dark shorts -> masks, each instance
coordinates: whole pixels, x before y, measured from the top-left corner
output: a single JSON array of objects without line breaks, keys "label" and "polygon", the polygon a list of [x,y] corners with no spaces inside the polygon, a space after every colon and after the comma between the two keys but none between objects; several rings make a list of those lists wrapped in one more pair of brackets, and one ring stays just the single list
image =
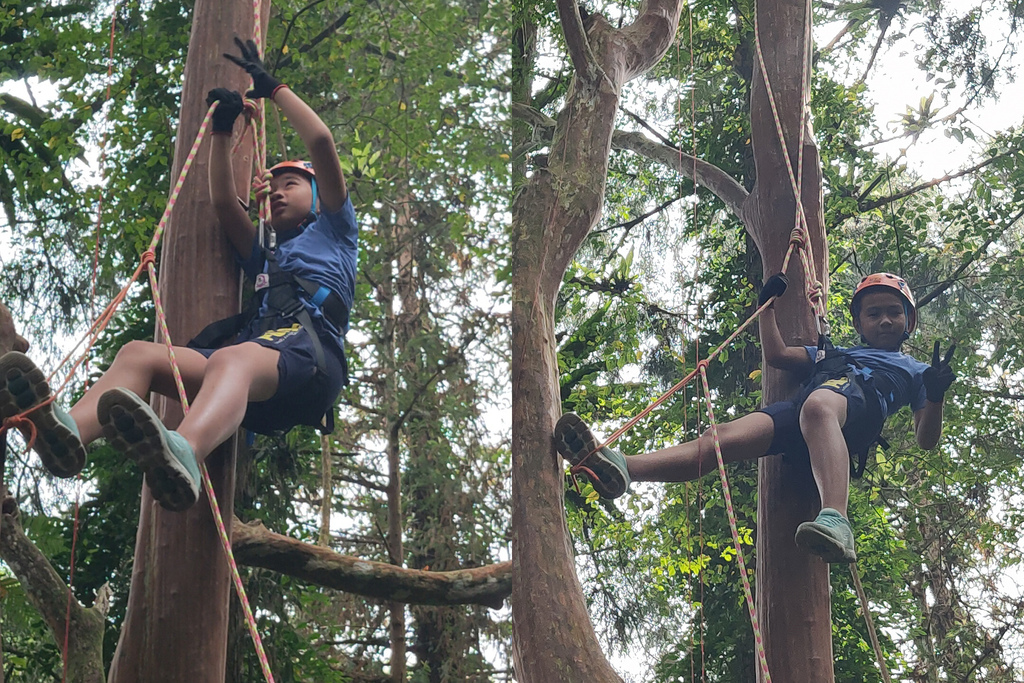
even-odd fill
[{"label": "dark shorts", "polygon": [[799,413],[805,399],[815,390],[827,389],[845,396],[847,400],[847,419],[842,431],[852,458],[868,449],[879,437],[885,419],[877,400],[865,398],[865,389],[861,384],[846,377],[826,381],[801,395],[799,399],[792,401],[782,401],[768,405],[759,411],[770,415],[774,424],[774,436],[767,455],[782,453],[806,459],[808,451],[799,424]]},{"label": "dark shorts", "polygon": [[[278,351],[278,387],[274,395],[266,401],[249,403],[241,426],[259,434],[272,434],[286,431],[297,425],[322,426],[325,414],[331,409],[346,379],[343,352],[332,343],[322,343],[327,373],[318,373],[315,350],[307,331],[297,323],[271,330],[253,338],[240,339],[230,345],[249,342]],[[197,349],[207,358],[219,349]]]}]

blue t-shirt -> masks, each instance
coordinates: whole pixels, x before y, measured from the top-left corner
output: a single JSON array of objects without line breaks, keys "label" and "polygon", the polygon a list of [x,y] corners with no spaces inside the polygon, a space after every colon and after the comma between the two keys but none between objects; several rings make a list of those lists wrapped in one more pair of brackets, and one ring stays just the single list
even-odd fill
[{"label": "blue t-shirt", "polygon": [[[358,251],[358,226],[350,196],[340,209],[332,213],[317,213],[316,219],[299,233],[279,243],[275,251],[276,261],[282,270],[324,286],[339,296],[349,311],[353,305]],[[319,335],[327,341],[332,341],[341,349],[346,330],[337,330],[304,295],[299,297],[315,322],[326,334]],[[257,237],[247,258],[239,262],[248,277],[255,279],[264,270],[264,258]],[[265,311],[265,304],[259,311],[261,316]]]},{"label": "blue t-shirt", "polygon": [[[885,418],[891,415],[908,404],[913,412],[925,407],[926,393],[923,381],[923,374],[929,365],[899,351],[890,351],[870,347],[858,346],[849,348],[836,348],[836,351],[842,352],[859,363],[861,367],[853,367],[853,374],[868,380],[873,378],[878,381],[873,383]],[[817,352],[817,346],[807,346],[806,349],[813,362]]]}]

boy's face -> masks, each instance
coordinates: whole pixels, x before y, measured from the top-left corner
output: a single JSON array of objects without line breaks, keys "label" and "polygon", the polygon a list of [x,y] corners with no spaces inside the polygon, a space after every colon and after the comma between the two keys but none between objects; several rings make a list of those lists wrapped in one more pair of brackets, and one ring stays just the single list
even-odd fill
[{"label": "boy's face", "polygon": [[299,227],[312,209],[312,186],[310,180],[303,174],[295,172],[283,172],[274,176],[271,180],[271,223],[277,232],[285,232]]},{"label": "boy's face", "polygon": [[903,300],[898,293],[880,290],[866,292],[861,299],[859,313],[854,323],[856,329],[871,347],[888,350],[896,350],[901,346],[907,323]]}]

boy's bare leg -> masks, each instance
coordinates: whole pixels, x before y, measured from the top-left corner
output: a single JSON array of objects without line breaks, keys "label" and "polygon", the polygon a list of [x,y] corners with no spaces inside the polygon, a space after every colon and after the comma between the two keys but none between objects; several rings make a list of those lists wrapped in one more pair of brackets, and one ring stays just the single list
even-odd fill
[{"label": "boy's bare leg", "polygon": [[249,342],[219,349],[209,359],[202,384],[192,404],[191,409],[176,431],[191,444],[198,462],[204,460],[214,448],[234,434],[243,421],[248,403],[268,400],[276,392],[279,378],[277,366],[280,352]]},{"label": "boy's bare leg", "polygon": [[828,389],[820,389],[811,393],[803,405],[800,415],[800,427],[809,451],[811,468],[818,488],[822,507],[835,509],[846,518],[849,492],[849,451],[842,432],[847,416],[847,400],[845,396]]},{"label": "boy's bare leg", "polygon": [[[69,411],[79,429],[82,442],[88,444],[101,435],[101,429],[97,416],[97,406],[102,393],[115,388],[127,388],[145,400],[151,391],[177,399],[178,395],[166,347],[163,343],[132,341],[121,348],[111,366]],[[175,355],[187,393],[190,397],[195,395],[202,384],[207,361],[206,357],[193,349],[175,346]]]},{"label": "boy's bare leg", "polygon": [[[630,478],[635,481],[677,482],[693,480],[717,469],[717,460],[712,433],[709,427],[698,439],[676,446],[653,452],[626,458]],[[723,457],[726,463],[761,457],[769,450],[774,434],[774,422],[769,414],[754,412],[727,423],[717,426]]]}]

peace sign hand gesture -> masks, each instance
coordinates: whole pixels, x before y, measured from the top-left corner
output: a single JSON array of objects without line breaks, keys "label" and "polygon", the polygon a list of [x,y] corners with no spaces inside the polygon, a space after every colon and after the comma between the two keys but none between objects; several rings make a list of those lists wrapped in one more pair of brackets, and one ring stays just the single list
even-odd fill
[{"label": "peace sign hand gesture", "polygon": [[935,341],[931,366],[923,372],[923,382],[925,387],[927,400],[933,403],[941,403],[945,393],[956,378],[955,374],[951,368],[950,363],[956,347],[955,343],[950,346],[944,357],[940,361],[940,341]]}]

